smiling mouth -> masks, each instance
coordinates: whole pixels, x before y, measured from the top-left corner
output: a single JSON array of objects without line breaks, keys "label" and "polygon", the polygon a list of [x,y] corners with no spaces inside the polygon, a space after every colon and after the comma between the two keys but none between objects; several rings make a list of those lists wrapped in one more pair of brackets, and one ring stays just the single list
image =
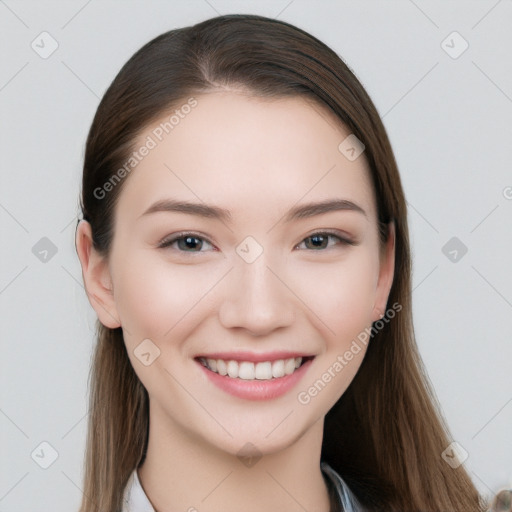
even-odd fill
[{"label": "smiling mouth", "polygon": [[201,357],[195,359],[209,370],[222,376],[234,379],[249,380],[275,380],[292,374],[299,368],[308,361],[314,358],[314,356],[299,357],[260,362],[256,363],[248,361],[241,361],[217,359],[213,359]]}]

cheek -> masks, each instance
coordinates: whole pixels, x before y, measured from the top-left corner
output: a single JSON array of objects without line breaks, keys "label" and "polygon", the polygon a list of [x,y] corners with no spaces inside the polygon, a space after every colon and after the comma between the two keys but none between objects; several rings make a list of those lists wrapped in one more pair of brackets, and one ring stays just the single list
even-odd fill
[{"label": "cheek", "polygon": [[324,323],[323,330],[328,338],[342,336],[354,330],[363,328],[371,322],[376,289],[377,263],[369,251],[359,251],[353,253],[350,258],[336,263],[305,266],[296,272],[301,276],[299,280],[301,289],[298,295],[303,299],[306,304]]},{"label": "cheek", "polygon": [[157,340],[176,326],[181,327],[186,324],[189,317],[200,305],[200,299],[205,296],[214,283],[211,269],[197,265],[178,265],[169,263],[162,259],[151,258],[142,252],[119,264],[116,275],[115,297],[118,313],[123,325],[130,333]]},{"label": "cheek", "polygon": [[320,271],[316,270],[309,275],[304,271],[302,278],[304,283],[309,279],[310,284],[307,288],[310,292],[310,306],[314,313],[309,317],[324,340],[324,347],[309,378],[303,384],[297,395],[298,402],[303,406],[310,404],[327,411],[333,406],[349,386],[360,367],[366,353],[368,337],[366,331],[371,325],[376,286],[376,262],[370,253],[360,251],[356,256],[329,268],[325,267]]}]

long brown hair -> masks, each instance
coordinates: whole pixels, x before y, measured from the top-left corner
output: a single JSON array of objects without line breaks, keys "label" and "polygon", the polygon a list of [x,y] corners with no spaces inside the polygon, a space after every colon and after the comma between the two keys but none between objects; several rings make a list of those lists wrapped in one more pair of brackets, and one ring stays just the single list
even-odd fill
[{"label": "long brown hair", "polygon": [[[94,248],[107,258],[112,239],[113,216],[116,202],[126,177],[104,193],[102,188],[127,161],[138,135],[151,123],[192,95],[215,90],[222,86],[242,87],[261,97],[307,96],[333,112],[342,124],[363,142],[377,201],[381,242],[387,239],[389,222],[394,221],[396,237],[395,276],[387,303],[401,305],[401,311],[381,329],[373,333],[360,369],[345,393],[326,415],[321,457],[338,472],[368,509],[382,511],[476,512],[483,510],[484,504],[463,466],[453,469],[440,456],[452,441],[419,356],[413,331],[411,301],[411,265],[406,204],[396,162],[384,127],[374,105],[356,76],[336,53],[310,34],[288,23],[255,15],[226,15],[162,34],[140,48],[120,70],[100,102],[87,139],[84,161],[81,206],[83,218],[91,224]],[[109,329],[97,322],[98,336],[91,369],[89,419],[85,463],[84,498],[79,512],[114,512],[121,509],[123,491],[130,475],[144,460],[148,437],[148,394],[135,373],[127,356],[121,328]]]}]

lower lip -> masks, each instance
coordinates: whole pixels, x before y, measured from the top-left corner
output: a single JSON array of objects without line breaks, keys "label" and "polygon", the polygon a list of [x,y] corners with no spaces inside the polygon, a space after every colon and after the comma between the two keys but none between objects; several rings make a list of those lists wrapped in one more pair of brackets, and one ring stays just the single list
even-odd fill
[{"label": "lower lip", "polygon": [[269,400],[283,395],[293,388],[297,384],[307,371],[314,359],[310,359],[302,365],[291,374],[283,377],[266,380],[247,380],[226,376],[222,376],[210,370],[198,361],[196,361],[212,382],[222,390],[234,396],[245,399],[252,400]]}]

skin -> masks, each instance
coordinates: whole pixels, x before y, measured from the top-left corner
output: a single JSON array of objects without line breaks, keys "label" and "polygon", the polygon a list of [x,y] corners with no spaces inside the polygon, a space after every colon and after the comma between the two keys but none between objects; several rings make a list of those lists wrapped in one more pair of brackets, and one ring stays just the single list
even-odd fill
[{"label": "skin", "polygon": [[[89,299],[103,325],[112,328],[122,326],[128,355],[150,398],[150,430],[147,458],[138,471],[141,484],[157,512],[195,508],[202,512],[227,512],[243,510],[329,511],[328,492],[319,466],[324,418],[355,376],[363,359],[365,347],[307,404],[298,403],[297,394],[309,388],[350,346],[353,340],[384,313],[393,277],[394,255],[394,229],[384,247],[379,245],[375,199],[364,154],[350,162],[337,148],[349,133],[326,108],[302,98],[262,99],[240,91],[224,90],[195,96],[199,104],[140,162],[127,178],[117,204],[113,244],[108,260],[92,249],[90,225],[82,220],[77,231],[77,247]],[[193,357],[213,351],[248,350],[258,353],[293,349],[316,356],[309,370],[295,388],[281,397],[264,401],[245,400],[228,394],[211,384]],[[232,223],[173,212],[144,213],[156,200],[171,198],[217,205],[231,211]],[[330,212],[284,224],[285,213],[295,205],[334,198],[345,198],[361,206],[367,215],[351,210]],[[156,247],[161,240],[181,231],[193,231],[203,236],[192,253],[183,242],[164,249]],[[332,229],[357,241],[357,245],[345,245],[333,237],[317,250],[308,237],[324,229]],[[264,250],[252,264],[244,261],[235,249],[250,234]],[[142,364],[133,350],[146,338],[160,349],[160,354],[149,367]],[[236,454],[249,441],[263,457],[249,468],[240,461]],[[166,115],[142,132],[136,146],[141,145]]]}]

